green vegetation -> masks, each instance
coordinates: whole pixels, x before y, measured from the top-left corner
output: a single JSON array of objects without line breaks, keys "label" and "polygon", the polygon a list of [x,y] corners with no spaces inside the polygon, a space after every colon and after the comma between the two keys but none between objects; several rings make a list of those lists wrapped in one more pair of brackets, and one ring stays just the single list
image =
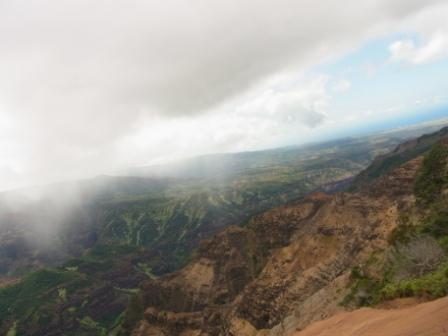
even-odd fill
[{"label": "green vegetation", "polygon": [[139,256],[135,249],[128,246],[116,245],[97,245],[81,258],[71,260],[61,267],[43,269],[29,274],[18,283],[0,290],[0,334],[4,333],[8,335],[41,335],[47,330],[59,330],[60,334],[73,335],[106,335],[113,330],[118,330],[123,318],[123,313],[127,306],[130,298],[136,296],[136,290],[132,288],[120,288],[127,285],[136,287],[146,276],[139,272],[129,274],[129,270],[133,270],[133,259],[137,263],[141,263]]},{"label": "green vegetation", "polygon": [[391,299],[403,297],[410,297],[415,296],[433,299],[447,295],[448,295],[448,262],[439,267],[436,271],[428,273],[420,277],[416,278],[403,280],[386,284],[381,288],[380,293],[382,299]]},{"label": "green vegetation", "polygon": [[443,209],[437,209],[434,214],[429,217],[424,224],[423,231],[430,234],[439,239],[445,239],[448,235],[448,209],[441,208]]},{"label": "green vegetation", "polygon": [[132,297],[131,298],[130,302],[124,314],[123,324],[123,328],[129,330],[131,330],[133,326],[135,326],[137,322],[141,320],[143,316],[144,310],[143,300],[141,296],[137,294]]},{"label": "green vegetation", "polygon": [[373,306],[383,301],[397,298],[417,296],[434,299],[448,294],[448,258],[436,241],[424,236],[419,236],[405,244],[399,244],[391,247],[384,259],[373,265],[365,265],[353,268],[351,276],[351,284],[349,292],[343,300],[342,305],[354,304],[358,306]]},{"label": "green vegetation", "polygon": [[396,246],[400,244],[407,244],[413,239],[421,233],[422,229],[418,222],[417,223],[410,213],[401,213],[399,220],[399,224],[390,234],[388,238],[388,243],[393,246]]},{"label": "green vegetation", "polygon": [[[57,287],[64,283],[73,283],[80,280],[75,273],[54,269],[44,269],[30,274],[22,281],[18,284],[6,288],[0,289],[0,316],[11,314],[18,317],[26,317],[31,314],[38,306],[44,304],[58,296]],[[56,290],[56,294],[52,292]]]},{"label": "green vegetation", "polygon": [[344,298],[341,303],[341,305],[346,306],[354,302],[356,305],[363,306],[370,306],[376,304],[380,301],[380,291],[384,286],[385,282],[370,277],[363,274],[359,267],[352,268],[351,276],[352,284],[349,292]]},{"label": "green vegetation", "polygon": [[7,331],[6,336],[16,336],[17,334],[17,322],[14,322],[10,329]]},{"label": "green vegetation", "polygon": [[427,203],[435,202],[443,190],[447,187],[448,181],[448,147],[443,144],[439,143],[434,145],[424,160],[421,171],[415,183],[415,194],[417,198],[423,202]]}]

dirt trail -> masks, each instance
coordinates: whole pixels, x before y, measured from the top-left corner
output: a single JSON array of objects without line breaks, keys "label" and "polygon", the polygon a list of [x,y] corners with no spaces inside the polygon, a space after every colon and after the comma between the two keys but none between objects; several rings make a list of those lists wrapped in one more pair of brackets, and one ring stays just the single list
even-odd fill
[{"label": "dirt trail", "polygon": [[448,336],[448,297],[434,301],[421,304],[408,308],[392,310],[381,310],[364,308],[353,312],[339,314],[329,319],[315,323],[304,330],[295,334],[295,336]]}]

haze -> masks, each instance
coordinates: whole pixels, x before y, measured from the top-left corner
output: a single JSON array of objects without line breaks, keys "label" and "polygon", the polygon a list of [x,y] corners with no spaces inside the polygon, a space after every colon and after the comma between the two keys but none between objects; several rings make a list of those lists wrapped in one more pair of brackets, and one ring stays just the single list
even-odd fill
[{"label": "haze", "polygon": [[166,0],[162,1],[0,0],[0,191],[115,172],[130,167],[160,163],[206,153],[252,150],[319,140],[399,119],[426,118],[447,106],[448,80],[448,4],[444,1],[412,0],[318,1],[281,1],[248,0],[244,1]]}]

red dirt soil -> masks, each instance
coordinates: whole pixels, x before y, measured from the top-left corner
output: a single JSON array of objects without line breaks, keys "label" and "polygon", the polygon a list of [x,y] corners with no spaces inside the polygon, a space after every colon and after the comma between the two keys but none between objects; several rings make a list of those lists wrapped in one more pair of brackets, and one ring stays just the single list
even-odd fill
[{"label": "red dirt soil", "polygon": [[295,334],[295,336],[448,336],[448,296],[438,300],[421,304],[407,308],[390,310],[365,308],[352,312],[338,314],[326,320],[315,323],[302,331]]}]

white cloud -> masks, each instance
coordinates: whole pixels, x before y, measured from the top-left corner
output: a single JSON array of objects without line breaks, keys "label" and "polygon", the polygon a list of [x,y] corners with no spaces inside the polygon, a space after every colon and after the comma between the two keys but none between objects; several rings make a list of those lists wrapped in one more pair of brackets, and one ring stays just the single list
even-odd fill
[{"label": "white cloud", "polygon": [[425,8],[415,14],[410,21],[406,20],[400,23],[399,29],[404,32],[417,34],[417,38],[409,38],[399,39],[390,45],[391,60],[415,65],[419,65],[436,61],[448,57],[448,23],[447,19],[448,5],[446,2],[437,6]]},{"label": "white cloud", "polygon": [[[277,122],[286,123],[293,123],[300,126],[314,127],[324,121],[325,115],[325,109],[328,104],[327,86],[329,78],[323,75],[312,78],[304,78],[298,83],[283,84],[284,88],[279,90],[270,89],[258,94],[252,99],[250,99],[239,106],[236,111],[238,115],[244,115],[259,118],[273,119]],[[275,87],[275,83],[270,86]]]},{"label": "white cloud", "polygon": [[446,33],[440,31],[433,34],[426,43],[418,47],[413,40],[407,39],[396,41],[390,45],[389,49],[391,54],[391,60],[398,62],[405,62],[416,65],[427,63],[448,57],[448,37]]}]

